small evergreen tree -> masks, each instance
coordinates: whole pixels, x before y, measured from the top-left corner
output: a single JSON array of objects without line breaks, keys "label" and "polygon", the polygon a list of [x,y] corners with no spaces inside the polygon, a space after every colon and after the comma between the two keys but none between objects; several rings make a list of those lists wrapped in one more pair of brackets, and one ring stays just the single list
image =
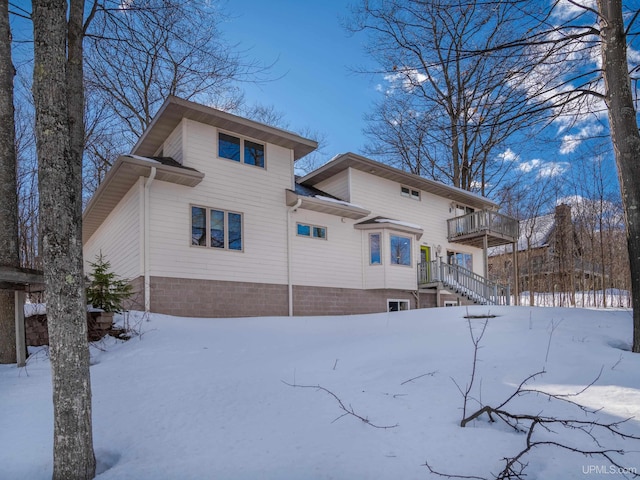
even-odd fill
[{"label": "small evergreen tree", "polygon": [[132,293],[132,287],[127,281],[110,271],[111,265],[100,252],[96,257],[96,261],[90,264],[93,270],[89,277],[89,284],[86,290],[88,303],[107,312],[115,312],[120,313],[123,309],[123,302],[130,297]]}]

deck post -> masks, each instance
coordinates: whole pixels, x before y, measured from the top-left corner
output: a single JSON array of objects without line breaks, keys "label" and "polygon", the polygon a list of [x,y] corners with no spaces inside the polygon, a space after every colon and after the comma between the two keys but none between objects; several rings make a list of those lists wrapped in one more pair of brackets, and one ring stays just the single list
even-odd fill
[{"label": "deck post", "polygon": [[25,327],[24,307],[25,301],[25,294],[24,290],[18,290],[14,290],[15,306],[15,318],[16,340],[16,347],[17,367],[24,367],[26,364],[26,350]]}]

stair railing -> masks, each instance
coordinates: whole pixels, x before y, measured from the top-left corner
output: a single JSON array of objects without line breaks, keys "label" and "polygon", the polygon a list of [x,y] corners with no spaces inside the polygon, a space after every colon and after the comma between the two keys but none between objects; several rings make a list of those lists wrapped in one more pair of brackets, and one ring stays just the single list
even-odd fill
[{"label": "stair railing", "polygon": [[510,305],[511,301],[510,296],[510,287],[499,284],[458,265],[454,265],[443,262],[439,259],[433,261],[425,262],[418,264],[418,286],[433,283],[441,283],[445,286],[468,298],[476,303],[488,305]]}]

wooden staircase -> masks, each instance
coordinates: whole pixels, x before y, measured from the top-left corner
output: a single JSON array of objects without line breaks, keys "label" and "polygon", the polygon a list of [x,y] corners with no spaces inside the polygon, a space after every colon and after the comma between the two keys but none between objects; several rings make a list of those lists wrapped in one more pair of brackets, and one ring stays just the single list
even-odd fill
[{"label": "wooden staircase", "polygon": [[418,264],[418,288],[429,288],[441,286],[479,305],[510,305],[511,299],[509,286],[501,285],[458,265],[451,265],[438,260]]}]

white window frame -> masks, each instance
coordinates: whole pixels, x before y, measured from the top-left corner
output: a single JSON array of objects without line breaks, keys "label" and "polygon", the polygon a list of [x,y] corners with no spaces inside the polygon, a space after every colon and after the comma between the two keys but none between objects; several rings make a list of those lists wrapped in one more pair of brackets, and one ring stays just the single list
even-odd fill
[{"label": "white window frame", "polygon": [[[203,248],[215,250],[238,252],[244,252],[245,244],[245,235],[244,214],[241,212],[234,211],[213,207],[208,207],[196,204],[192,204],[189,206],[190,224],[190,246],[196,248]],[[211,211],[218,211],[224,213],[224,247],[211,247]],[[193,208],[205,209],[205,245],[198,245],[193,243]],[[241,249],[229,248],[229,214],[239,215],[240,217]]]},{"label": "white window frame", "polygon": [[[389,245],[388,249],[389,255],[389,264],[393,266],[412,267],[413,257],[413,247],[414,240],[412,236],[408,235],[404,235],[396,233],[390,233],[388,236]],[[393,245],[392,237],[396,237],[409,240],[409,259],[408,263],[402,263],[392,261],[393,255],[392,249]]]},{"label": "white window frame", "polygon": [[[328,240],[328,228],[325,226],[315,225],[302,222],[296,222],[296,235],[305,238],[312,238],[320,240]],[[299,233],[299,227],[301,226],[309,227],[309,235],[304,235]],[[324,236],[319,236],[315,235],[315,229],[320,229],[324,230]]]},{"label": "white window frame", "polygon": [[[384,253],[383,242],[383,232],[372,232],[368,234],[369,246],[369,266],[378,266],[383,264]],[[373,235],[378,237],[378,253],[379,257],[378,262],[373,263],[372,258],[372,239]]]},{"label": "white window frame", "polygon": [[444,303],[444,307],[452,307],[459,306],[459,302],[457,301],[445,300]]},{"label": "white window frame", "polygon": [[411,198],[413,200],[420,201],[421,199],[421,194],[420,190],[419,190],[409,187],[405,185],[401,185],[401,195],[407,198]]},{"label": "white window frame", "polygon": [[[267,166],[267,147],[266,143],[262,142],[230,132],[222,130],[218,130],[217,133],[216,153],[218,158],[236,163],[240,163],[246,165],[266,170]],[[220,156],[220,134],[223,134],[238,139],[240,143],[240,159],[237,161],[233,159]],[[245,162],[245,143],[246,141],[263,146],[263,165],[256,165]]]},{"label": "white window frame", "polygon": [[[404,311],[406,311],[411,309],[411,305],[410,300],[404,299],[387,299],[387,312]],[[391,310],[391,307],[390,309],[392,303],[397,303],[398,305],[398,309],[396,310]],[[406,308],[401,308],[401,304],[406,306]]]}]

